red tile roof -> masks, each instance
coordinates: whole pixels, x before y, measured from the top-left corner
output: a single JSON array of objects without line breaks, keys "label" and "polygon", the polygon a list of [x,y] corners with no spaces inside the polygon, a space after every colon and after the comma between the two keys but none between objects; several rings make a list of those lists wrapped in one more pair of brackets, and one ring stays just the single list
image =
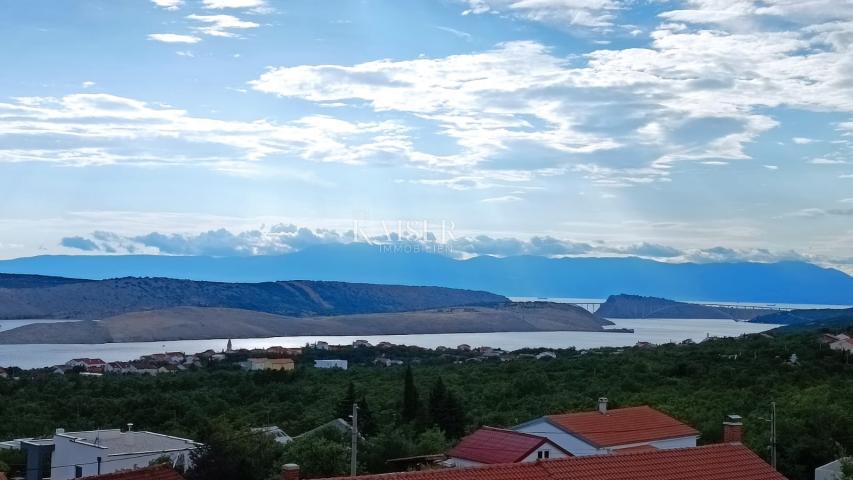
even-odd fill
[{"label": "red tile roof", "polygon": [[597,455],[565,458],[527,463],[504,464],[465,468],[457,468],[363,476],[358,480],[786,480],[782,475],[747,448],[739,444],[717,444],[708,446],[613,455]]},{"label": "red tile roof", "polygon": [[652,441],[699,435],[698,431],[687,425],[665,414],[647,406],[612,409],[605,414],[596,411],[557,415],[553,415],[546,417],[552,424],[578,437],[599,448],[647,442]]},{"label": "red tile roof", "polygon": [[[483,427],[462,439],[458,445],[448,452],[448,456],[460,458],[486,464],[507,463],[512,463],[521,461],[545,443],[550,443],[547,438],[541,437],[535,435],[490,427]],[[563,449],[556,445],[550,444],[567,454]]]},{"label": "red tile roof", "polygon": [[184,480],[181,475],[168,465],[158,465],[152,467],[96,476],[84,477],[84,480]]}]

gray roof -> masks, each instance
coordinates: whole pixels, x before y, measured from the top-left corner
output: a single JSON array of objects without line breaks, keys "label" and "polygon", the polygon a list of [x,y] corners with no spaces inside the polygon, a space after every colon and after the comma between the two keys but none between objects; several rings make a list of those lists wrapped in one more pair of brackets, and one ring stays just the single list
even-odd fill
[{"label": "gray roof", "polygon": [[134,431],[124,432],[118,429],[103,430],[57,433],[57,437],[70,438],[73,442],[107,450],[108,456],[153,452],[176,451],[197,448],[200,444],[191,440],[167,435],[144,431]]}]

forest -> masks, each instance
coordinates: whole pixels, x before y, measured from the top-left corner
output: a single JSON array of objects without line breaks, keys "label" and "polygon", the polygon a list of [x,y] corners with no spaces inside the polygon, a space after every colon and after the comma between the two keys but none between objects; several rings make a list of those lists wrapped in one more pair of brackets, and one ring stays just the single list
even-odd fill
[{"label": "forest", "polygon": [[[792,480],[811,479],[814,468],[853,450],[853,369],[849,355],[832,350],[817,341],[818,331],[709,339],[697,344],[583,350],[556,350],[557,358],[545,360],[518,357],[510,361],[460,361],[437,352],[413,347],[396,347],[392,357],[406,360],[406,366],[382,367],[369,364],[380,353],[374,348],[351,349],[346,353],[352,364],[349,370],[322,370],[311,367],[311,354],[297,360],[295,372],[244,372],[231,365],[153,377],[56,375],[46,370],[14,371],[15,379],[0,380],[0,439],[49,435],[60,426],[68,431],[120,427],[131,421],[137,428],[192,438],[207,444],[188,479],[241,478],[262,480],[275,476],[282,462],[299,463],[307,477],[349,474],[350,438],[335,429],[300,438],[283,448],[250,431],[250,427],[277,425],[293,437],[338,417],[347,418],[353,402],[360,404],[359,472],[378,473],[396,468],[388,459],[442,452],[463,435],[482,425],[508,427],[542,415],[593,409],[597,397],[606,396],[614,407],[648,404],[689,424],[701,431],[700,444],[719,442],[722,437],[722,422],[726,414],[743,415],[746,445],[769,460],[770,402],[776,402],[778,469]],[[23,461],[12,453],[0,453],[0,467],[14,472]]]}]

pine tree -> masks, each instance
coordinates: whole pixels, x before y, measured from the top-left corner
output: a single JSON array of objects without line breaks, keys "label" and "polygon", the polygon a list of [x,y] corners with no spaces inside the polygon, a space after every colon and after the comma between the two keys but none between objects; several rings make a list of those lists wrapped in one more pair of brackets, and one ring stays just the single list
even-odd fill
[{"label": "pine tree", "polygon": [[454,439],[462,437],[465,432],[466,416],[462,404],[452,392],[448,392],[445,404],[446,413],[445,422],[443,429],[448,438]]},{"label": "pine tree", "polygon": [[420,402],[417,390],[414,381],[411,366],[408,366],[405,373],[402,412],[402,420],[405,422],[410,422],[414,421],[418,418],[420,407]]}]

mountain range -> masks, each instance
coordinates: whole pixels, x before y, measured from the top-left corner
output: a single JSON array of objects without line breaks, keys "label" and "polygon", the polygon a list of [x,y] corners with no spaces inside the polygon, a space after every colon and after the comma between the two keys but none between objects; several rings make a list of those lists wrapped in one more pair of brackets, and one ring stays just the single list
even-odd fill
[{"label": "mountain range", "polygon": [[51,275],[92,279],[103,279],[130,276],[146,276],[227,282],[271,282],[286,279],[408,285],[427,285],[487,291],[507,296],[595,298],[605,298],[613,292],[687,300],[828,304],[849,304],[853,298],[853,277],[838,270],[795,261],[771,263],[736,262],[732,263],[665,263],[634,257],[612,258],[552,258],[537,256],[492,257],[480,256],[464,260],[426,253],[404,253],[365,244],[317,246],[286,255],[230,257],[125,255],[77,256],[39,256],[0,261],[0,272]]}]

